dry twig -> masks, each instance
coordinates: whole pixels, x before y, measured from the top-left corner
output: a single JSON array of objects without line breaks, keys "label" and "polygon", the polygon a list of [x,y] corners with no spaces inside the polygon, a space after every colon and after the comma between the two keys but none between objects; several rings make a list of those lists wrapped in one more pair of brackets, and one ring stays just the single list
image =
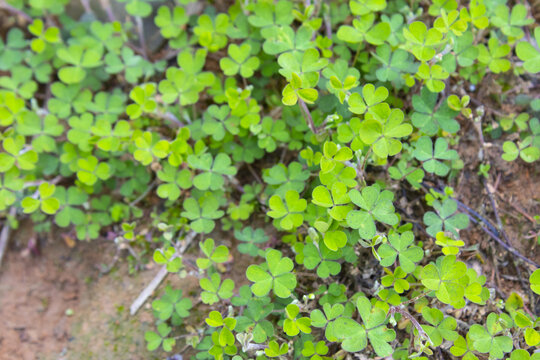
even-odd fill
[{"label": "dry twig", "polygon": [[[3,257],[7,248],[7,246],[11,230],[11,228],[9,224],[9,220],[7,217],[4,225],[0,234],[0,265],[1,267]],[[12,207],[9,212],[9,217],[14,217],[16,213],[16,208]]]},{"label": "dry twig", "polygon": [[314,134],[317,134],[317,129],[315,126],[313,119],[309,110],[305,102],[300,98],[298,98],[298,103],[306,119],[306,121],[311,130]]},{"label": "dry twig", "polygon": [[5,10],[10,13],[23,19],[27,22],[31,22],[33,21],[32,17],[27,14],[24,12],[16,8],[11,5],[7,4],[5,0],[0,0],[0,10]]},{"label": "dry twig", "polygon": [[[136,314],[139,309],[153,293],[168,274],[167,268],[165,264],[159,271],[148,285],[143,290],[140,294],[130,306],[130,313],[132,316]],[[182,255],[196,235],[195,231],[191,231],[184,239],[184,244],[182,248],[178,249],[171,259],[171,260]]]}]

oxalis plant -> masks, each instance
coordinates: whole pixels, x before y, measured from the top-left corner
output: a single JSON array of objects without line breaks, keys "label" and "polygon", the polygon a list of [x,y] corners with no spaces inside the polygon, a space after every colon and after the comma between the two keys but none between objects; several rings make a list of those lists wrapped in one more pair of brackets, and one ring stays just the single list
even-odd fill
[{"label": "oxalis plant", "polygon": [[[540,321],[516,292],[504,298],[466,261],[474,249],[459,233],[473,221],[447,184],[459,177],[463,164],[457,151],[463,124],[478,129],[480,147],[488,152],[483,139],[494,141],[505,161],[536,163],[540,157],[540,100],[523,93],[516,103],[517,113],[506,113],[482,102],[486,97],[497,102],[510,101],[500,93],[535,78],[540,69],[540,27],[535,26],[529,5],[501,0],[459,2],[455,0],[409,1],[362,0],[340,1],[243,0],[224,2],[122,0],[107,2],[81,1],[85,11],[81,18],[67,10],[68,0],[7,0],[0,2],[2,21],[0,47],[0,211],[11,228],[27,213],[40,233],[54,226],[84,242],[106,235],[129,252],[134,270],[149,257],[179,277],[197,276],[199,289],[164,288],[152,303],[156,329],[145,333],[148,348],[200,359],[410,359],[442,358],[539,360]],[[534,261],[506,245],[528,279],[531,292],[540,295],[540,271]],[[413,224],[404,193],[425,194],[421,219]],[[490,165],[483,162],[478,175],[488,177]],[[475,91],[486,81],[483,98]],[[247,267],[231,259],[248,259]],[[495,238],[499,230],[487,227]]]}]

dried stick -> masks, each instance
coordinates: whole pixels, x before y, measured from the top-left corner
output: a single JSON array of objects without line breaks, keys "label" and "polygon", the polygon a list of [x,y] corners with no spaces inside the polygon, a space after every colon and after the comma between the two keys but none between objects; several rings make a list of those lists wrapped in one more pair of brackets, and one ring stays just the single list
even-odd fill
[{"label": "dried stick", "polygon": [[101,5],[103,9],[107,15],[109,22],[114,22],[117,20],[114,14],[114,12],[111,6],[110,1],[111,0],[100,0]]},{"label": "dried stick", "polygon": [[[165,264],[155,276],[151,281],[130,306],[130,315],[135,315],[139,309],[153,293],[168,274],[167,269]],[[182,255],[196,235],[195,231],[191,231],[185,238],[185,243],[182,248],[177,250],[175,254],[172,256],[171,260]]]},{"label": "dried stick", "polygon": [[[6,218],[4,225],[0,234],[0,265],[1,267],[3,257],[7,248],[7,244],[10,236],[11,228],[9,225],[9,219]],[[9,212],[9,217],[14,217],[16,214],[16,208],[12,207]]]},{"label": "dried stick", "polygon": [[23,189],[27,189],[26,188],[38,186],[44,183],[54,184],[55,185],[61,181],[62,180],[62,176],[56,176],[56,177],[50,180],[42,180],[31,182],[25,182],[23,186]]},{"label": "dried stick", "polygon": [[81,4],[83,7],[86,13],[91,15],[95,17],[95,15],[91,7],[89,0],[81,0]]},{"label": "dried stick", "polygon": [[138,197],[129,204],[130,207],[132,207],[139,203],[142,200],[152,191],[157,184],[157,179],[155,179],[152,183],[148,185],[145,191]]},{"label": "dried stick", "polygon": [[20,10],[6,3],[5,0],[0,0],[0,10],[6,10],[6,11],[22,18],[27,22],[31,22],[33,21],[32,17]]},{"label": "dried stick", "polygon": [[507,244],[501,239],[491,231],[485,227],[477,220],[473,217],[469,215],[469,217],[473,223],[478,224],[483,231],[487,233],[487,234],[504,248],[511,253],[517,257],[530,264],[538,268],[540,267],[537,263],[532,260],[529,259],[522,255],[514,248],[508,244]]},{"label": "dried stick", "polygon": [[486,179],[483,179],[483,183],[491,203],[497,224],[499,232],[503,237],[506,242],[506,243],[510,244],[509,238],[504,230],[498,211],[496,202],[492,192]]},{"label": "dried stick", "polygon": [[[140,294],[130,307],[130,315],[135,315],[139,309],[146,301],[157,288],[166,276],[168,273],[166,266],[163,266],[152,280],[147,286]],[[173,256],[174,259],[177,256]]]},{"label": "dried stick", "polygon": [[[540,267],[537,263],[529,259],[522,255],[514,248],[510,245],[506,243],[496,235],[498,232],[494,225],[490,222],[484,218],[475,211],[457,199],[451,198],[457,203],[459,208],[467,214],[470,220],[474,223],[479,225],[481,229],[489,235],[493,239],[500,244],[508,251],[524,261],[538,268]],[[440,193],[444,193],[436,188],[430,186],[424,183],[421,184],[426,188],[432,189]],[[489,228],[487,228],[481,224],[483,223]],[[477,218],[473,217],[476,216]]]},{"label": "dried stick", "polygon": [[[499,230],[499,234],[503,234],[502,235],[506,243],[510,245],[511,244],[508,236],[504,229],[503,225],[498,212],[497,205],[495,198],[492,191],[491,192],[492,187],[488,184],[487,179],[483,178],[483,183],[490,200],[494,213],[497,224]],[[524,290],[528,292],[529,288],[526,284],[522,276],[521,277],[521,272],[514,258],[512,258],[512,263],[516,271],[519,276],[520,282]],[[532,301],[532,296],[531,299]]]},{"label": "dried stick", "polygon": [[388,316],[390,316],[396,313],[400,313],[401,315],[409,320],[416,329],[418,332],[420,337],[422,337],[430,342],[432,342],[429,336],[423,329],[419,322],[403,307],[400,305],[396,306],[392,306],[390,307],[388,312]]},{"label": "dried stick", "polygon": [[302,111],[303,112],[306,119],[306,121],[308,125],[314,134],[317,134],[317,129],[314,124],[313,119],[309,110],[305,102],[299,97],[298,102]]},{"label": "dried stick", "polygon": [[[477,217],[479,220],[486,224],[487,227],[494,233],[498,233],[498,232],[495,226],[489,221],[483,217],[477,212],[456,198],[452,198],[458,205],[462,210]],[[443,191],[437,188],[428,185],[422,182],[422,186],[428,189],[432,189],[439,193],[444,195]],[[470,214],[469,217],[471,217]]]},{"label": "dried stick", "polygon": [[536,225],[536,221],[522,208],[517,204],[508,200],[507,200],[499,193],[497,193],[497,196],[501,199],[506,202],[511,206],[518,212],[531,222]]},{"label": "dried stick", "polygon": [[139,34],[139,40],[141,48],[143,53],[143,57],[147,60],[149,59],[148,54],[148,53],[144,31],[144,27],[142,19],[140,16],[136,16],[138,17],[135,17],[136,27]]},{"label": "dried stick", "polygon": [[247,167],[250,172],[254,177],[259,184],[263,184],[263,182],[259,176],[253,168],[249,163],[246,163]]},{"label": "dried stick", "polygon": [[[325,32],[326,36],[328,39],[332,39],[332,29],[331,18],[329,14],[325,12],[323,18],[325,26]],[[332,49],[332,46],[329,48]],[[327,5],[328,7],[329,9],[329,5]]]}]

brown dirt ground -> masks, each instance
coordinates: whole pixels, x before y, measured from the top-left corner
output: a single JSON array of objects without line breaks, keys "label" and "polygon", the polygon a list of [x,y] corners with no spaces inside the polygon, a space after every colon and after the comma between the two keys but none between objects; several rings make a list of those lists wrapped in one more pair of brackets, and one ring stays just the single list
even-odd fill
[{"label": "brown dirt ground", "polygon": [[[159,269],[152,267],[133,276],[128,274],[127,265],[124,263],[107,275],[101,277],[97,265],[110,263],[114,253],[113,245],[102,240],[89,243],[79,242],[72,249],[59,237],[49,240],[42,246],[41,255],[33,256],[27,249],[27,243],[35,238],[30,226],[21,226],[21,230],[14,233],[10,239],[11,249],[6,255],[0,274],[0,360],[57,360],[116,359],[137,360],[162,358],[159,353],[150,353],[145,349],[144,332],[154,328],[149,301],[134,317],[129,317],[129,306]],[[198,284],[192,280],[175,278],[170,275],[165,282],[188,291]],[[165,288],[163,283],[158,292]],[[72,316],[67,315],[71,310]]]},{"label": "brown dirt ground", "polygon": [[[540,247],[536,240],[540,235],[540,227],[533,217],[540,214],[540,167],[536,164],[528,164],[520,159],[513,162],[506,162],[501,157],[504,138],[493,140],[486,136],[485,141],[486,145],[483,156],[484,162],[491,164],[490,177],[487,181],[493,195],[503,228],[507,235],[511,246],[536,263],[540,263]],[[513,291],[520,295],[533,312],[540,313],[540,299],[532,294],[528,285],[529,274],[534,270],[532,266],[516,261],[515,256],[510,254],[477,226],[471,223],[469,227],[460,234],[467,246],[478,245],[480,251],[474,256],[482,268],[482,272],[487,278],[487,284],[497,290],[499,297],[507,298]],[[459,177],[452,182],[457,198],[459,199],[497,227],[496,219],[486,187],[478,173],[480,144],[474,126],[469,122],[462,125],[462,137],[457,149],[461,158],[464,162],[464,167]]]}]

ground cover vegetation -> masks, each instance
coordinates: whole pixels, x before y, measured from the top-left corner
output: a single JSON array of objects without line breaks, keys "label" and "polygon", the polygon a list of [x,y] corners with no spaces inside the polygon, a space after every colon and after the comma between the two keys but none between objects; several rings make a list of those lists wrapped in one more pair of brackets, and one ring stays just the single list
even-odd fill
[{"label": "ground cover vegetation", "polygon": [[[156,327],[145,334],[148,349],[176,354],[187,351],[196,359],[347,359],[386,358],[539,359],[540,325],[534,306],[515,293],[503,300],[487,283],[487,279],[467,261],[476,250],[459,233],[473,224],[486,230],[493,247],[500,247],[521,269],[530,292],[540,294],[540,271],[530,254],[523,254],[503,240],[503,232],[458,200],[449,184],[458,179],[464,163],[458,152],[461,128],[469,122],[477,129],[481,161],[488,141],[499,144],[504,161],[538,164],[540,156],[540,100],[535,92],[504,98],[499,90],[513,88],[518,79],[538,88],[540,32],[526,3],[501,0],[457,0],[243,1],[198,3],[187,0],[164,1],[120,0],[113,2],[126,10],[121,17],[102,4],[81,0],[86,13],[79,19],[67,14],[68,0],[4,0],[0,6],[13,22],[0,41],[0,211],[11,228],[27,213],[40,233],[59,226],[82,242],[108,236],[130,252],[130,265],[153,260],[177,276],[199,276],[200,289],[191,292],[167,287],[151,302]],[[430,209],[418,217],[395,194],[412,194]],[[508,114],[481,102],[487,98],[497,103],[513,101],[522,111]],[[488,78],[497,85],[479,97],[476,89]],[[489,179],[490,163],[482,160],[477,176]],[[230,259],[249,259],[244,269]],[[467,316],[473,309],[483,309],[480,317]],[[152,39],[148,38],[152,27],[158,30]]]}]

